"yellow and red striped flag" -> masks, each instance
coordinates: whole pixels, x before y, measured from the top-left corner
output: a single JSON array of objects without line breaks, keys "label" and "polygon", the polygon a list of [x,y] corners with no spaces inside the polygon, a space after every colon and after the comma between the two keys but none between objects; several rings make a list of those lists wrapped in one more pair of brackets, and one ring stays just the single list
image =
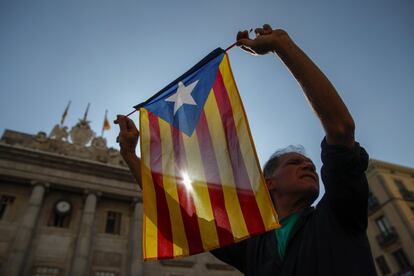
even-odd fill
[{"label": "yellow and red striped flag", "polygon": [[227,54],[219,47],[182,76],[145,102],[134,107],[140,111],[141,151],[142,158],[141,168],[144,204],[143,245],[144,260],[164,259],[195,254],[234,243],[254,235],[279,227],[278,219],[263,178],[244,110],[231,70]]}]

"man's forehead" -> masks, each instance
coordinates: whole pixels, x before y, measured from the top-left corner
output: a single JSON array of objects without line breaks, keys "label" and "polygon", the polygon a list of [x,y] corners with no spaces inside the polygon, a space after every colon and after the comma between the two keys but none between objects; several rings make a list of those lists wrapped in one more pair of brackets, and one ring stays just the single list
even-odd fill
[{"label": "man's forehead", "polygon": [[302,154],[295,152],[288,152],[290,153],[283,154],[280,158],[280,159],[284,160],[288,161],[286,160],[298,159],[302,159],[313,163],[313,161],[309,158],[305,156]]}]

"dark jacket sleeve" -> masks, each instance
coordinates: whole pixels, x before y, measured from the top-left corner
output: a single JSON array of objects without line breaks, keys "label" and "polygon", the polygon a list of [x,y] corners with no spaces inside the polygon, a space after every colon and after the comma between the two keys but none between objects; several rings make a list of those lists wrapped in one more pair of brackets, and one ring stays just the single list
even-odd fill
[{"label": "dark jacket sleeve", "polygon": [[321,156],[323,165],[321,171],[321,175],[325,188],[325,198],[321,201],[333,214],[345,227],[360,231],[365,231],[367,227],[367,214],[368,184],[365,174],[368,164],[369,157],[365,150],[356,141],[353,150],[341,145],[329,145],[324,138],[321,145],[322,151]]},{"label": "dark jacket sleeve", "polygon": [[246,256],[247,244],[247,240],[245,240],[240,242],[220,248],[210,251],[215,257],[224,262],[234,267],[243,273],[246,273]]}]

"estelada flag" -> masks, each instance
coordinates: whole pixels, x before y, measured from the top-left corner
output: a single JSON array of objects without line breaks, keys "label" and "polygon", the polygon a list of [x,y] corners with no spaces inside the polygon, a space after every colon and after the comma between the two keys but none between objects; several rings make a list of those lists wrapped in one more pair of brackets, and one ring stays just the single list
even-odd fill
[{"label": "estelada flag", "polygon": [[142,159],[141,163],[144,209],[143,238],[143,255],[145,260],[164,259],[195,254],[234,243],[247,238],[279,227],[278,219],[263,178],[245,113],[231,70],[227,54],[223,49],[217,48],[187,72],[145,102],[134,107],[140,111],[141,151]]}]

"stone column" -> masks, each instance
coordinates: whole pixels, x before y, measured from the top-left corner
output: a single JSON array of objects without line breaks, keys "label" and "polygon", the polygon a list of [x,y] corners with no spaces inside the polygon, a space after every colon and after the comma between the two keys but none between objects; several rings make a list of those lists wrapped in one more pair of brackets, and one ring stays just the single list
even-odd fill
[{"label": "stone column", "polygon": [[144,265],[142,251],[142,224],[143,214],[142,216],[143,209],[142,202],[141,198],[134,198],[133,203],[133,215],[131,219],[130,236],[130,271],[129,276],[144,276]]},{"label": "stone column", "polygon": [[24,266],[25,261],[28,254],[30,245],[35,231],[35,228],[39,213],[43,200],[46,189],[50,185],[47,183],[43,183],[35,181],[32,181],[33,189],[30,197],[29,202],[21,221],[16,234],[9,257],[6,264],[4,264],[4,268],[1,275],[6,275],[15,276],[22,274]]},{"label": "stone column", "polygon": [[92,239],[94,221],[96,208],[97,198],[97,193],[86,191],[87,195],[83,211],[81,223],[76,244],[75,253],[73,260],[73,266],[72,264],[70,275],[73,276],[85,276],[89,274],[89,268],[90,256],[89,258]]}]

